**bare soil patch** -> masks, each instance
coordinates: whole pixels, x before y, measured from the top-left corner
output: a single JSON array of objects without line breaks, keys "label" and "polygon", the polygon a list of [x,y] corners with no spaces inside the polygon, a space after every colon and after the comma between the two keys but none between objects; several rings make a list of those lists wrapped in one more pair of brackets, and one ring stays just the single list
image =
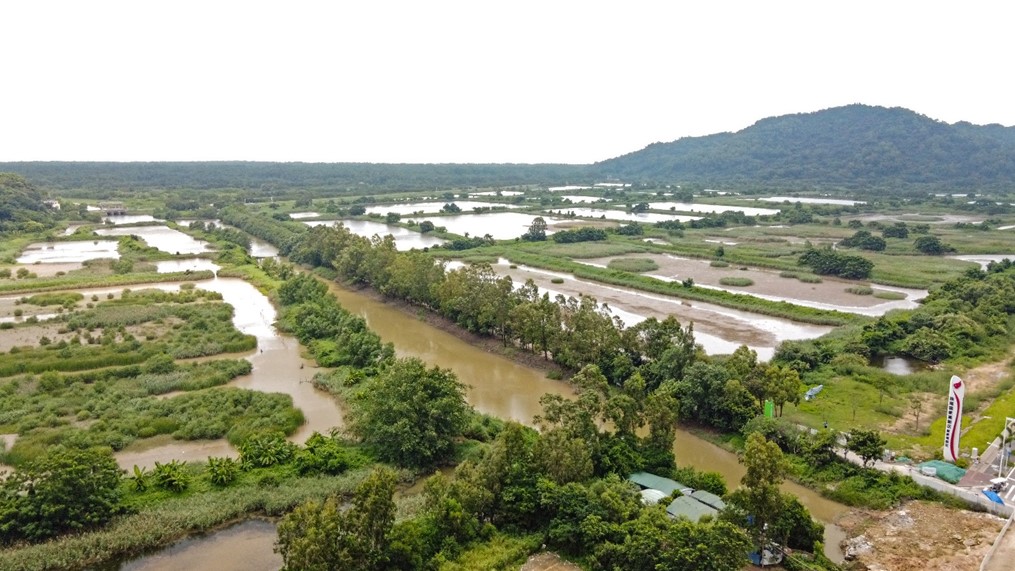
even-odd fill
[{"label": "bare soil patch", "polygon": [[32,326],[24,326],[0,331],[0,353],[7,353],[14,347],[37,347],[41,338],[45,336],[55,343],[61,340],[69,340],[74,334],[63,334],[57,333],[63,324],[40,323]]},{"label": "bare soil patch", "polygon": [[50,263],[28,264],[21,264],[11,267],[12,274],[16,274],[19,269],[23,268],[39,277],[55,277],[59,272],[68,273],[72,271],[81,269],[83,264],[79,262],[68,262],[66,263]]},{"label": "bare soil patch", "polygon": [[531,556],[521,568],[520,571],[581,571],[581,567],[564,560],[554,553],[548,552],[543,552]]},{"label": "bare soil patch", "polygon": [[917,410],[910,406],[905,406],[901,408],[902,415],[893,423],[885,428],[884,431],[900,434],[920,434],[927,429],[934,420],[941,415],[946,403],[946,395],[924,392],[912,392],[908,396],[919,401],[921,405],[919,412],[919,421],[917,425]]},{"label": "bare soil patch", "polygon": [[966,388],[967,392],[972,392],[990,389],[996,386],[1009,375],[1008,365],[1015,356],[1015,350],[1012,350],[1003,360],[978,366],[962,374],[961,377],[966,384]]},{"label": "bare soil patch", "polygon": [[853,509],[845,513],[837,522],[847,533],[845,549],[847,559],[855,562],[859,569],[903,571],[976,571],[1003,524],[1003,520],[990,514],[947,508],[938,504],[923,502],[908,502],[896,509],[887,511]]}]

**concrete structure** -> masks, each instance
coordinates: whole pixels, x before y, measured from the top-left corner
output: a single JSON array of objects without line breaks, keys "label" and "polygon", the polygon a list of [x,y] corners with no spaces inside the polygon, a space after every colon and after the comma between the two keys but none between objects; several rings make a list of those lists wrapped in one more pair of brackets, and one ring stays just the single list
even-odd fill
[{"label": "concrete structure", "polygon": [[115,202],[109,202],[107,203],[99,203],[98,208],[108,216],[118,216],[127,214],[127,209],[123,203]]}]

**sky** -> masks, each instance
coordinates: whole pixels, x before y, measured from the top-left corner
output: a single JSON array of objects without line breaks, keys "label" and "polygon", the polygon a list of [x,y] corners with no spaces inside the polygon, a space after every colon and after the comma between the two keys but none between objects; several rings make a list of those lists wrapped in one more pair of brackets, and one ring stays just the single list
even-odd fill
[{"label": "sky", "polygon": [[506,1],[186,1],[31,0],[0,3],[0,161],[44,160],[159,161],[212,160],[444,163],[590,163],[635,151],[651,143],[744,129],[762,118],[857,103],[904,107],[940,121],[1015,125],[1015,81],[1012,77],[1014,2],[818,1]]}]

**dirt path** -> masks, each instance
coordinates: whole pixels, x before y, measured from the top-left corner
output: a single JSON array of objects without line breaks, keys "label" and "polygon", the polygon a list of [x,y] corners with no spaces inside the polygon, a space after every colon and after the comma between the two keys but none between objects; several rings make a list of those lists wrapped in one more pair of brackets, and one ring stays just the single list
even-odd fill
[{"label": "dirt path", "polygon": [[[837,522],[847,531],[846,558],[860,564],[860,569],[901,571],[976,571],[1005,521],[990,514],[947,508],[938,504],[923,502],[909,502],[894,510],[882,511],[852,509]],[[1012,559],[1003,559],[999,552],[997,558],[1009,566]]]}]

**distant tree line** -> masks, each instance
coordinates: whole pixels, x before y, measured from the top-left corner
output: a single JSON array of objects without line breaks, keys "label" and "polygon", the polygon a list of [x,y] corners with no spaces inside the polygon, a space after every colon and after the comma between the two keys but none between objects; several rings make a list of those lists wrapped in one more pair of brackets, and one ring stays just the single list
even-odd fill
[{"label": "distant tree line", "polygon": [[298,163],[224,161],[210,162],[0,162],[0,172],[13,172],[33,180],[39,187],[50,189],[87,189],[96,190],[135,189],[239,189],[252,190],[263,196],[289,189],[297,189],[301,192],[371,188],[395,191],[432,189],[436,187],[482,187],[530,184],[554,184],[560,181],[593,182],[588,166],[555,164],[392,164],[370,163]]}]

